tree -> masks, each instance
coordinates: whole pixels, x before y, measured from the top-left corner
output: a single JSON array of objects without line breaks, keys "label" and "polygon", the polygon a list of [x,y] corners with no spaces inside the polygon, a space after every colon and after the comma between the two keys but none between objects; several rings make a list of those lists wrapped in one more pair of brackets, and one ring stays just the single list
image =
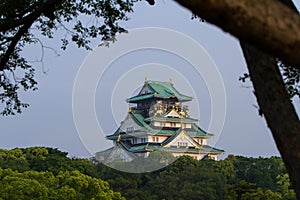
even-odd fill
[{"label": "tree", "polygon": [[242,200],[282,200],[282,198],[280,194],[271,190],[268,190],[264,191],[260,188],[255,189],[255,184],[251,184],[244,181],[241,181],[238,185],[233,188],[229,188],[231,189],[226,197],[226,199],[230,200],[228,199],[235,200],[233,199]]},{"label": "tree", "polygon": [[281,193],[284,200],[295,199],[295,193],[294,191],[290,189],[290,182],[288,174],[287,173],[285,174],[279,174],[277,177],[277,181],[278,179],[277,183],[279,188],[280,193]]},{"label": "tree", "polygon": [[[39,36],[40,35],[52,39],[56,30],[61,29],[65,31],[65,35],[61,40],[61,47],[64,51],[71,40],[80,48],[91,49],[89,43],[92,38],[99,38],[103,40],[109,39],[113,39],[116,33],[124,32],[126,30],[119,26],[119,21],[124,21],[128,20],[127,14],[132,12],[132,4],[139,0],[105,0],[101,1],[95,0],[20,0],[13,1],[9,0],[2,0],[0,7],[0,89],[0,102],[4,105],[0,112],[3,115],[12,115],[22,112],[22,108],[30,106],[29,104],[21,102],[18,93],[20,89],[27,90],[36,90],[37,83],[34,78],[35,71],[32,65],[22,54],[24,46],[32,44],[40,44],[42,51],[42,55],[39,61],[42,62],[45,48],[51,49],[51,47],[44,46]],[[84,21],[87,17],[91,17],[91,21],[86,27]]]},{"label": "tree", "polygon": [[14,170],[17,170],[21,172],[26,171],[30,169],[28,160],[26,158],[21,149],[17,148],[16,149],[10,150],[0,149],[0,167],[3,168],[10,168]]},{"label": "tree", "polygon": [[62,152],[56,149],[41,147],[29,147],[31,148],[21,149],[17,148],[12,150],[8,150],[0,149],[0,199],[123,199],[120,194],[121,193],[114,192],[110,189],[108,183],[98,178],[98,173],[93,163],[89,159],[68,158],[66,152]]},{"label": "tree", "polygon": [[[300,171],[300,159],[298,155],[300,151],[300,147],[298,143],[300,139],[300,126],[299,119],[295,110],[291,103],[287,92],[283,83],[282,77],[277,67],[276,69],[276,59],[246,44],[247,45],[242,45],[250,74],[253,84],[258,103],[262,112],[273,135],[273,137],[284,161],[299,199],[300,197],[300,181],[299,183]],[[291,144],[295,148],[291,149]]]},{"label": "tree", "polygon": [[208,22],[214,24],[235,36],[242,41],[249,43],[278,58],[300,69],[300,58],[297,56],[300,51],[300,19],[297,13],[287,6],[283,5],[284,2],[292,3],[288,0],[267,0],[269,1],[255,0],[250,1],[244,0],[239,1],[229,0],[212,0],[208,1],[204,0],[191,0],[187,1],[183,0],[175,0],[176,2],[192,11],[192,12]]},{"label": "tree", "polygon": [[281,158],[277,157],[265,158],[260,157],[258,158],[248,158],[240,156],[236,156],[236,158],[233,163],[234,165],[237,176],[239,179],[244,180],[251,183],[256,183],[256,185],[264,190],[270,189],[273,191],[277,191],[278,189],[278,178],[277,180],[278,175],[285,174],[286,170],[283,163]]},{"label": "tree", "polygon": [[[285,164],[289,173],[298,198],[300,200],[300,159],[299,155],[300,151],[300,124],[298,116],[290,100],[277,64],[277,56],[285,62],[293,65],[293,69],[298,70],[300,65],[299,58],[295,58],[300,52],[300,34],[300,19],[298,14],[299,13],[284,4],[292,5],[291,1],[284,0],[280,1],[276,0],[263,1],[257,0],[252,1],[214,0],[209,1],[193,0],[188,1],[180,0],[176,0],[179,4],[189,9],[195,14],[229,32],[235,36],[240,40],[249,71],[249,74],[252,81],[260,110],[260,112],[265,118]],[[299,70],[295,77],[299,76]],[[293,149],[289,148],[293,145]],[[283,32],[287,33],[284,36]]]},{"label": "tree", "polygon": [[89,176],[83,174],[78,171],[67,171],[61,172],[56,176],[49,172],[45,172],[27,171],[22,173],[8,169],[2,170],[0,167],[0,199],[18,199],[22,200],[37,199],[67,199],[116,199],[125,200],[118,192],[113,192],[109,187],[108,183],[100,179],[93,178]]},{"label": "tree", "polygon": [[170,165],[162,169],[150,173],[136,174],[118,171],[96,161],[95,162],[100,177],[110,183],[112,190],[120,192],[126,199],[225,199],[230,200],[249,199],[257,199],[261,200],[268,199],[272,200],[276,199],[280,200],[287,199],[296,200],[294,191],[290,187],[289,177],[285,169],[282,159],[278,157],[262,158],[250,158],[230,155],[224,160],[217,161],[206,159],[200,161],[196,160],[189,156],[181,156]]}]

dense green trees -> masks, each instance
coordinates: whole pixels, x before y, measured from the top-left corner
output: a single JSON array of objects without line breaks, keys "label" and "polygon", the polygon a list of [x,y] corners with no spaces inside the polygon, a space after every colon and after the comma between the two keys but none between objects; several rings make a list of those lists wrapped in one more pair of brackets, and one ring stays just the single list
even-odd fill
[{"label": "dense green trees", "polygon": [[[129,173],[121,172],[102,164],[95,159],[91,161],[87,159],[68,158],[66,153],[56,149],[40,147],[33,147],[24,149],[17,148],[12,150],[0,149],[0,199],[114,199],[151,199],[200,199],[211,200],[215,199],[238,200],[263,200],[267,199],[274,200],[291,200],[296,199],[295,193],[291,188],[289,177],[282,161],[280,157],[262,158],[249,158],[230,155],[226,159],[218,161],[208,160],[210,159],[198,161],[188,156],[183,156],[179,158],[170,165],[157,171],[146,173]],[[158,156],[153,156],[145,160],[145,165],[152,165],[161,154],[159,151]],[[134,166],[129,163],[128,166]]]},{"label": "dense green trees", "polygon": [[70,171],[77,170],[87,175],[95,177],[97,173],[92,163],[88,159],[70,158],[66,157],[68,153],[59,151],[59,150],[51,148],[37,147],[32,147],[24,149],[17,148],[12,150],[8,150],[0,149],[0,167],[4,168],[8,168],[22,172],[29,170],[42,171],[49,171],[56,175],[61,171]]},{"label": "dense green trees", "polygon": [[146,199],[162,199],[221,199],[236,200],[243,199],[247,200],[258,199],[296,199],[294,191],[290,189],[290,181],[283,163],[279,157],[263,158],[248,158],[230,155],[225,159],[220,161],[204,160],[198,161],[186,156],[182,156],[169,166],[158,171],[142,174],[131,174],[114,170],[105,166],[100,163],[95,163],[100,177],[109,182],[114,191],[119,191],[125,197],[129,199]]},{"label": "dense green trees", "polygon": [[82,159],[68,158],[66,153],[56,149],[39,147],[32,147],[30,148],[22,149],[18,148],[11,150],[0,149],[0,199],[19,199],[17,200],[26,199],[89,199],[123,199],[120,194],[110,190],[107,182],[97,178],[97,172],[92,162],[87,159]]},{"label": "dense green trees", "polygon": [[64,199],[68,200],[71,199],[123,199],[120,194],[113,191],[109,189],[108,183],[99,179],[88,176],[83,174],[78,171],[71,171],[59,172],[56,176],[50,172],[45,172],[27,171],[22,173],[8,169],[4,169],[4,170],[0,168],[0,199],[16,200],[35,199],[55,199],[59,200]]}]

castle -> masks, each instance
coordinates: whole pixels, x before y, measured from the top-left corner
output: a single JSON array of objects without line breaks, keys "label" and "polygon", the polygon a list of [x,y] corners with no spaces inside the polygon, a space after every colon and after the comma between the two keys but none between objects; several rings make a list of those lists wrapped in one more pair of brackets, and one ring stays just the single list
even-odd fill
[{"label": "castle", "polygon": [[137,95],[127,99],[127,102],[135,106],[130,106],[127,116],[121,123],[119,127],[112,135],[108,135],[107,139],[112,140],[115,146],[102,152],[97,156],[106,162],[112,162],[116,159],[120,159],[126,162],[130,161],[137,157],[147,157],[151,152],[160,150],[172,153],[174,157],[185,155],[191,156],[195,159],[200,160],[206,157],[217,161],[217,155],[224,153],[224,150],[218,149],[207,145],[207,140],[213,137],[213,134],[207,133],[198,126],[198,120],[194,119],[189,116],[189,108],[184,103],[192,100],[192,97],[184,95],[177,91],[171,79],[169,82],[149,81],[146,76],[144,84]]}]

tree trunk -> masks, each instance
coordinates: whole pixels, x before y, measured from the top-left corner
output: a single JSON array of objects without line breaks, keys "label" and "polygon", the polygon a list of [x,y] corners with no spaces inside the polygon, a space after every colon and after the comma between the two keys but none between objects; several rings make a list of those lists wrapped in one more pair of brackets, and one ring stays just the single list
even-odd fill
[{"label": "tree trunk", "polygon": [[248,44],[244,42],[240,42],[242,47],[249,71],[251,80],[253,84],[258,104],[266,120],[267,124],[271,131],[274,139],[280,152],[289,174],[298,199],[300,199],[300,124],[299,119],[286,90],[278,67],[276,59]]},{"label": "tree trunk", "polygon": [[277,0],[174,0],[181,5],[187,8],[197,15],[204,19],[210,23],[214,24],[235,36],[241,40],[249,43],[276,57],[278,57],[286,63],[291,65],[300,69],[300,17],[295,11]]}]

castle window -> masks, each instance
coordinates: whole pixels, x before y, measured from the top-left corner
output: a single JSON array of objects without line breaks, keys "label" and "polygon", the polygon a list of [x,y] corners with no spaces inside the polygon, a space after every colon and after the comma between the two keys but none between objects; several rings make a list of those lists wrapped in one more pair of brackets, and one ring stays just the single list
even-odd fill
[{"label": "castle window", "polygon": [[132,127],[127,127],[126,131],[129,132],[135,131],[134,130],[134,128]]},{"label": "castle window", "polygon": [[203,140],[201,139],[197,139],[197,141],[201,146],[203,144]]},{"label": "castle window", "polygon": [[188,145],[188,143],[186,142],[178,142],[178,146],[183,147],[187,147]]},{"label": "castle window", "polygon": [[158,144],[159,140],[159,137],[152,137],[152,142],[157,142]]},{"label": "castle window", "polygon": [[138,139],[134,138],[133,137],[132,144],[136,144],[137,142],[137,140]]}]

